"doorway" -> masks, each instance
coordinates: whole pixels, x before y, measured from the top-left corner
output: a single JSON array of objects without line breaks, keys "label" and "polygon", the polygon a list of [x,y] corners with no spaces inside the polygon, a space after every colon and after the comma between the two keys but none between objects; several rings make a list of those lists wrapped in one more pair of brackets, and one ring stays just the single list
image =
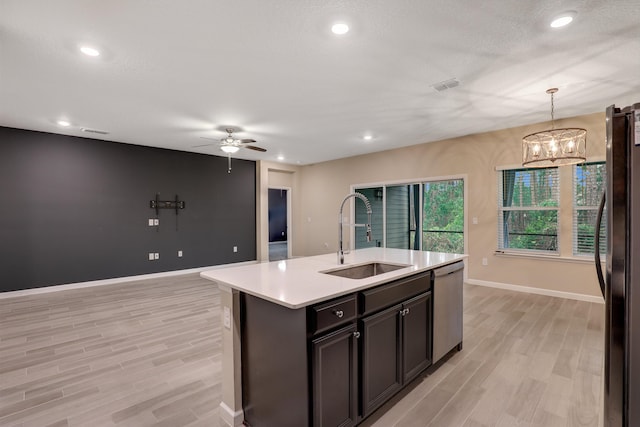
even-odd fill
[{"label": "doorway", "polygon": [[286,188],[268,188],[268,212],[269,234],[269,261],[275,261],[289,258],[290,254],[289,233],[288,234],[290,217],[289,210],[290,203],[289,202],[290,191]]}]

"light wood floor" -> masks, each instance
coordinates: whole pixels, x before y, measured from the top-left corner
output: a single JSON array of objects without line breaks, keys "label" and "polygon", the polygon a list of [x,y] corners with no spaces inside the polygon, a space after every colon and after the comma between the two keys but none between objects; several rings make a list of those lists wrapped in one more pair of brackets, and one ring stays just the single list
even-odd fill
[{"label": "light wood floor", "polygon": [[[210,282],[191,275],[0,300],[0,426],[168,426],[219,426],[218,407],[220,400],[220,301],[218,289]],[[465,285],[464,349],[429,371],[362,424],[367,427],[414,426],[455,427],[505,426],[598,426],[600,408],[604,305]]]},{"label": "light wood floor", "polygon": [[221,364],[220,298],[218,288],[211,282],[192,275],[178,278],[143,281],[6,299],[0,300],[0,426],[158,426],[218,426],[219,415]]},{"label": "light wood floor", "polygon": [[463,350],[438,363],[437,369],[428,369],[426,374],[364,422],[364,427],[427,427],[570,427],[599,426],[602,409],[601,397],[602,387],[604,305],[469,285],[464,286],[464,331]]}]

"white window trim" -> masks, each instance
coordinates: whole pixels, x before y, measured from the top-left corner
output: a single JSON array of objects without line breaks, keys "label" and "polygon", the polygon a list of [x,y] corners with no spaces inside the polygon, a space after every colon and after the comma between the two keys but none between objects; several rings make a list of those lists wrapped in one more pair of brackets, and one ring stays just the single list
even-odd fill
[{"label": "white window trim", "polygon": [[[509,170],[534,170],[539,168],[527,168],[520,165],[498,166],[495,167],[497,182],[496,200],[498,205],[497,214],[497,236],[496,240],[497,248],[494,254],[505,256],[514,256],[551,259],[570,259],[566,257],[561,257],[560,249],[561,235],[560,219],[561,211],[560,193],[561,193],[561,176],[559,167],[555,166],[540,169],[557,169],[557,176],[558,206],[552,206],[503,207],[501,197],[502,196],[503,172]],[[533,249],[507,248],[500,248],[500,242],[502,235],[503,217],[502,213],[505,211],[556,211],[557,229],[556,237],[557,241],[557,251]]]}]

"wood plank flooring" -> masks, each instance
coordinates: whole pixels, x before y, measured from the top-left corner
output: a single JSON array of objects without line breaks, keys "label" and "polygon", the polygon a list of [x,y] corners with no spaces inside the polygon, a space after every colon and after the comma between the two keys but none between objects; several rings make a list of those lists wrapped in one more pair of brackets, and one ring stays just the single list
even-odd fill
[{"label": "wood plank flooring", "polygon": [[[220,378],[220,299],[217,287],[196,274],[0,300],[0,426],[24,427],[103,426],[219,426]],[[543,427],[566,426],[598,426],[601,410],[601,383],[604,305],[465,285],[464,349],[439,363],[438,369],[430,369],[363,423],[365,427],[415,426],[454,427],[511,426]]]},{"label": "wood plank flooring", "polygon": [[464,333],[463,350],[438,363],[363,423],[363,427],[492,427],[598,427],[602,413],[602,386],[604,305],[469,285],[464,286]]},{"label": "wood plank flooring", "polygon": [[215,285],[194,275],[156,280],[151,280],[20,297],[0,300],[0,426],[171,426],[219,426],[221,336],[219,291]]}]

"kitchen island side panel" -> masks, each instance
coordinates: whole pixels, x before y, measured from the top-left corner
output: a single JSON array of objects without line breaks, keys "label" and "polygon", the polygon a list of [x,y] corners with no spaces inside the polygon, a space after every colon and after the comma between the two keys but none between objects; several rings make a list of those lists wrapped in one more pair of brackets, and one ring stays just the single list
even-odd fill
[{"label": "kitchen island side panel", "polygon": [[304,427],[310,425],[309,373],[307,363],[308,359],[306,309],[290,309],[247,294],[241,294],[242,356],[242,382],[243,404],[245,420],[250,426],[261,427]]}]

